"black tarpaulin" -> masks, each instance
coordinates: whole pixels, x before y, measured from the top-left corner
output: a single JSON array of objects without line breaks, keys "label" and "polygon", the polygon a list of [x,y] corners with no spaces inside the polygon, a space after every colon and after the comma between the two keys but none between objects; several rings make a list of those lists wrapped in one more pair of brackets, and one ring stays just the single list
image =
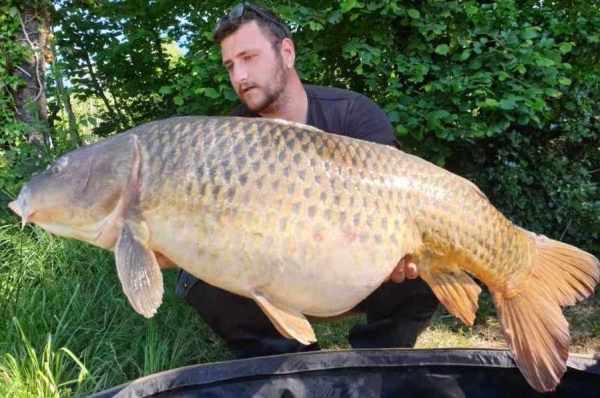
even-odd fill
[{"label": "black tarpaulin", "polygon": [[365,350],[324,351],[257,358],[191,366],[159,373],[95,394],[93,398],[124,397],[176,397],[180,398],[203,397],[276,397],[297,398],[301,397],[362,398],[420,397],[475,398],[559,397],[585,398],[600,397],[600,365],[599,360],[571,355],[568,361],[568,370],[555,392],[539,394],[527,384],[508,352],[504,350],[444,349],[380,349]]}]

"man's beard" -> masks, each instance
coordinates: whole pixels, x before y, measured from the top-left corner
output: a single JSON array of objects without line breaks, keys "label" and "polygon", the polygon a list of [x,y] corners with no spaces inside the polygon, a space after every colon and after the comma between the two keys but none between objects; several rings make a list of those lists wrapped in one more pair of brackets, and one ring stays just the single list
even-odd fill
[{"label": "man's beard", "polygon": [[277,58],[277,63],[274,75],[267,86],[261,86],[260,88],[263,92],[265,96],[259,103],[252,105],[246,102],[246,104],[250,110],[256,113],[275,113],[281,106],[282,102],[285,102],[285,88],[287,84],[287,75],[285,67],[283,63],[283,58],[279,55]]}]

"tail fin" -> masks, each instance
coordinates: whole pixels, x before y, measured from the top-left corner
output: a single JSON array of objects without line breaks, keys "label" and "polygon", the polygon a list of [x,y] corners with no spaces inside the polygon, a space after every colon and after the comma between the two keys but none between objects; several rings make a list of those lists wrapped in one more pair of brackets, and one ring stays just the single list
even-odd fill
[{"label": "tail fin", "polygon": [[536,243],[538,251],[538,258],[539,264],[534,275],[536,282],[539,282],[549,295],[561,306],[573,305],[578,301],[585,299],[594,293],[594,289],[600,279],[600,263],[594,256],[575,247],[564,243],[552,240],[544,236],[536,236]]},{"label": "tail fin", "polygon": [[555,389],[566,369],[566,363],[570,343],[569,326],[559,306],[571,305],[593,294],[594,288],[600,279],[600,263],[594,256],[572,246],[540,236],[535,236],[535,247],[537,253],[531,280],[526,283],[527,287],[517,295],[510,297],[497,293],[492,293],[500,321],[509,346],[521,371],[530,384],[538,391],[550,391]]}]

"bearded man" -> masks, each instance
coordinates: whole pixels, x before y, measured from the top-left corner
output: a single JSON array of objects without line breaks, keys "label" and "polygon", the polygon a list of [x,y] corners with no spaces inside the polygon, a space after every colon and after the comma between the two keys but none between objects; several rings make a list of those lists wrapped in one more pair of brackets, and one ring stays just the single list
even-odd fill
[{"label": "bearded man", "polygon": [[[213,38],[221,47],[223,64],[228,71],[231,83],[242,104],[233,111],[231,116],[274,118],[310,125],[331,133],[398,147],[393,128],[385,113],[372,101],[362,94],[342,89],[303,84],[295,68],[295,47],[288,29],[278,16],[271,11],[257,5],[243,2],[234,7],[218,21]],[[353,326],[349,333],[349,343],[356,348],[414,347],[418,336],[430,322],[439,303],[426,283],[419,278],[417,266],[406,259],[402,259],[390,276],[390,281],[383,284],[348,314],[366,314],[366,323]],[[176,290],[197,312],[216,334],[223,338],[231,350],[240,358],[319,350],[318,342],[306,347],[295,340],[283,337],[253,300],[233,294],[208,284],[181,270]],[[325,321],[314,318],[310,321]]]}]

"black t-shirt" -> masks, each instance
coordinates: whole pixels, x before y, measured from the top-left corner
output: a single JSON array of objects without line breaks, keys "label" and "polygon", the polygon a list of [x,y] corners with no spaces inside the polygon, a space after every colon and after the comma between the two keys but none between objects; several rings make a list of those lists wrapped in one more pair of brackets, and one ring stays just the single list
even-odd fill
[{"label": "black t-shirt", "polygon": [[[308,109],[307,124],[327,132],[392,146],[400,147],[395,138],[393,127],[384,112],[372,101],[363,95],[352,91],[336,88],[308,85],[304,85],[308,98]],[[232,111],[231,116],[256,117],[261,116],[250,110],[243,103]]]}]

